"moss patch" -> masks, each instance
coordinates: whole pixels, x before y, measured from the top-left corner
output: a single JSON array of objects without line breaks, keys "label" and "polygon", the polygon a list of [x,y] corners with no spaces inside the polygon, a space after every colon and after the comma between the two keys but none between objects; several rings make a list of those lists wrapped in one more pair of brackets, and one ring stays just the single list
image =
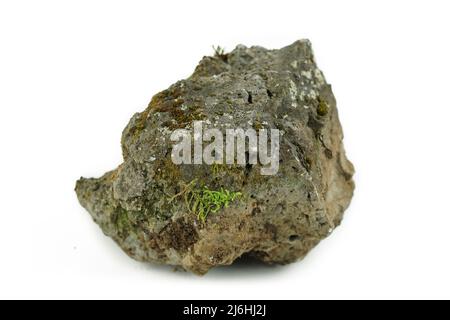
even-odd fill
[{"label": "moss patch", "polygon": [[116,225],[119,237],[126,238],[132,231],[132,224],[128,215],[127,211],[121,207],[117,208],[117,209],[112,222]]},{"label": "moss patch", "polygon": [[320,116],[324,116],[328,114],[329,110],[329,108],[327,102],[322,99],[319,98],[319,101],[317,109],[317,114]]},{"label": "moss patch", "polygon": [[154,96],[148,107],[149,112],[156,112],[169,113],[173,121],[166,125],[172,130],[185,127],[194,121],[205,120],[205,116],[202,112],[202,107],[199,102],[194,103],[186,108],[182,109],[183,104],[190,104],[183,99],[184,93],[182,89],[183,88],[175,87],[164,91]]},{"label": "moss patch", "polygon": [[207,186],[196,190],[191,190],[187,193],[185,197],[187,206],[192,213],[196,214],[200,221],[205,222],[209,214],[218,212],[224,208],[228,208],[230,204],[241,197],[243,193],[237,192],[232,192],[226,189],[222,188],[218,190],[210,190]]}]

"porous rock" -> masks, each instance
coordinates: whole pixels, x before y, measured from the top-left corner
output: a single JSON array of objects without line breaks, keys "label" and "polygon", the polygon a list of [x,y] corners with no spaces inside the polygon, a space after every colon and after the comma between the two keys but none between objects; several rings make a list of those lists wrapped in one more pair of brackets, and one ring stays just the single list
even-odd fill
[{"label": "porous rock", "polygon": [[[123,133],[122,146],[124,161],[118,168],[97,179],[80,179],[76,185],[76,191],[80,202],[107,236],[111,237],[128,255],[137,260],[179,266],[198,274],[204,274],[213,267],[232,264],[239,257],[250,256],[270,264],[286,264],[299,260],[339,225],[353,195],[353,167],[346,157],[342,142],[343,135],[332,90],[321,71],[317,68],[309,40],[301,40],[279,50],[268,50],[261,47],[247,47],[240,45],[230,53],[218,52],[213,56],[202,59],[192,76],[155,95],[146,110],[133,116]],[[191,128],[193,121],[203,121],[207,128],[230,128],[279,129],[282,133],[280,144],[280,169],[274,176],[261,176],[260,165],[175,165],[171,159],[171,133],[178,128]],[[240,197],[203,220],[196,215],[185,200],[189,188],[202,188],[206,186],[211,190],[223,189],[241,193]]]}]

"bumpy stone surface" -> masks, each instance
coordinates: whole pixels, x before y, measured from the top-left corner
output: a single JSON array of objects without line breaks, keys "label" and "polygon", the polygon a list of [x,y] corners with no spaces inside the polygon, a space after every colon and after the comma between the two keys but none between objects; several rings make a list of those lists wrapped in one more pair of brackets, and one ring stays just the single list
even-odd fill
[{"label": "bumpy stone surface", "polygon": [[[202,60],[191,77],[176,83],[166,90],[155,95],[145,111],[134,115],[123,133],[122,143],[124,163],[116,169],[97,179],[79,179],[75,189],[80,202],[107,236],[112,237],[129,256],[140,261],[161,263],[178,266],[198,274],[204,274],[212,267],[232,264],[237,258],[249,255],[268,263],[287,264],[302,258],[340,223],[353,194],[353,166],[346,158],[342,143],[343,135],[339,121],[334,96],[321,71],[317,68],[309,41],[302,40],[279,50],[240,46],[228,54],[220,53]],[[178,128],[191,128],[193,120],[203,120],[207,128],[277,128],[283,132],[280,145],[280,170],[276,176],[261,176],[259,165],[242,167],[236,166],[174,165],[171,160],[171,132]],[[189,209],[181,194],[193,180],[196,187],[208,186],[212,190],[225,189],[242,193],[242,197],[217,213],[212,214],[203,222]]]}]

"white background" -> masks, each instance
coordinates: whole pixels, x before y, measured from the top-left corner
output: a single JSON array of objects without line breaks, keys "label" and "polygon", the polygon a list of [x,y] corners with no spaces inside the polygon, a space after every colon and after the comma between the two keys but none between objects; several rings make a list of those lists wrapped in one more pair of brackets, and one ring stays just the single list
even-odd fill
[{"label": "white background", "polygon": [[[223,1],[5,1],[0,6],[0,298],[87,298],[202,299],[427,298],[450,298],[450,273],[449,146],[450,6],[448,1]],[[203,278],[165,267],[142,264],[129,259],[111,240],[105,237],[78,203],[73,189],[76,179],[100,175],[121,163],[120,136],[132,113],[143,110],[153,95],[178,80],[189,76],[202,56],[212,54],[211,45],[220,45],[231,51],[238,43],[278,48],[307,37],[312,41],[318,64],[333,87],[346,137],[345,144],[348,155],[356,167],[356,194],[342,225],[301,262],[283,267],[266,267],[258,265],[241,265],[213,270]]]}]

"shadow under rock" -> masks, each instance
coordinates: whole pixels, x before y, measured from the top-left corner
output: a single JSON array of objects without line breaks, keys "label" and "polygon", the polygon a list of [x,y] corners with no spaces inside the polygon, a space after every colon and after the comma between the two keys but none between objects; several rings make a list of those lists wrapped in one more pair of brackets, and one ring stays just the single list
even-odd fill
[{"label": "shadow under rock", "polygon": [[168,274],[170,273],[174,275],[188,278],[211,279],[252,278],[265,277],[279,275],[284,272],[286,272],[295,264],[285,265],[272,265],[264,263],[253,257],[248,255],[244,255],[236,260],[232,265],[226,266],[219,266],[211,269],[207,274],[200,276],[194,274],[179,267],[165,265],[146,263],[140,265],[147,269]]},{"label": "shadow under rock", "polygon": [[265,277],[273,275],[277,275],[288,270],[289,266],[275,265],[270,265],[263,262],[253,257],[248,255],[244,255],[236,260],[232,265],[228,266],[222,266],[211,269],[204,277],[213,278],[240,278],[259,277],[263,276]]}]

